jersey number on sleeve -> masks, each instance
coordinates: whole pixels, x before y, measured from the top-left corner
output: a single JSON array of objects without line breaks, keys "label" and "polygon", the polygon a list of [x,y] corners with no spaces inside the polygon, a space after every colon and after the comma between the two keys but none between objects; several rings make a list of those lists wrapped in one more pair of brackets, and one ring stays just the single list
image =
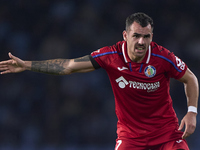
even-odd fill
[{"label": "jersey number on sleeve", "polygon": [[175,55],[176,59],[177,67],[178,67],[182,70],[186,69],[185,68],[185,63],[180,59],[176,56]]}]

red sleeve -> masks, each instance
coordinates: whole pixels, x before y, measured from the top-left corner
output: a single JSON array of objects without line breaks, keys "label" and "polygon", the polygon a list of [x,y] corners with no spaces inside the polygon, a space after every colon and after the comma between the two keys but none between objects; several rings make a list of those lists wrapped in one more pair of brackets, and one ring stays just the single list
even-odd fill
[{"label": "red sleeve", "polygon": [[113,55],[111,54],[116,54],[118,53],[116,49],[116,46],[114,45],[112,46],[107,46],[99,49],[91,53],[91,55],[100,66],[105,69],[106,68],[109,66],[109,63],[110,65],[113,59]]},{"label": "red sleeve", "polygon": [[158,54],[162,59],[163,57],[164,62],[163,65],[163,69],[164,67],[167,73],[170,78],[180,79],[185,73],[187,69],[187,66],[181,59],[174,55],[174,53],[169,51],[169,50],[161,46],[158,46],[159,54]]},{"label": "red sleeve", "polygon": [[185,73],[187,69],[187,66],[180,58],[176,56],[172,53],[170,55],[170,59],[172,62],[171,68],[169,73],[170,77],[177,79],[180,79]]}]

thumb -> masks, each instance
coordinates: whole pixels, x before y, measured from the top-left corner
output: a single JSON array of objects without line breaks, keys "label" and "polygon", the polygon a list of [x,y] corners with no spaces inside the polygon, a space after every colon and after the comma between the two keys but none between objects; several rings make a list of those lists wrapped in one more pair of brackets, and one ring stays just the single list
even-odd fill
[{"label": "thumb", "polygon": [[[15,57],[15,56],[11,54],[11,52],[8,53],[9,56],[10,57],[10,59],[15,60],[13,61],[14,64],[15,62],[20,63],[21,62],[21,59],[18,58],[18,57]],[[14,62],[14,61],[16,61]]]},{"label": "thumb", "polygon": [[18,60],[17,57],[13,56],[10,51],[8,54],[10,58],[11,60],[12,58],[12,64],[17,64],[15,63],[19,61]]},{"label": "thumb", "polygon": [[178,129],[179,131],[183,129],[184,125],[184,121],[181,121],[181,123]]},{"label": "thumb", "polygon": [[11,53],[10,51],[8,54],[11,59],[14,59],[14,57]]}]

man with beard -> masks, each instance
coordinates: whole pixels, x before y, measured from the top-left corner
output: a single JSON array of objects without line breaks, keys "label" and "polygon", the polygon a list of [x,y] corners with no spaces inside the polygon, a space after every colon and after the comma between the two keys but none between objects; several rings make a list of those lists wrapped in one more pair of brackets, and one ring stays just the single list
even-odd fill
[{"label": "man with beard", "polygon": [[[127,17],[126,22],[126,28],[123,32],[123,36],[124,40],[118,42],[114,45],[101,48],[84,57],[73,59],[59,59],[40,61],[24,61],[16,57],[9,53],[10,60],[0,62],[0,66],[1,74],[22,72],[20,71],[29,70],[44,73],[61,75],[65,75],[73,73],[94,71],[96,69],[101,68],[105,69],[109,77],[115,98],[115,108],[118,119],[117,128],[117,132],[118,136],[116,142],[115,150],[144,150],[148,149],[159,150],[167,149],[174,150],[182,149],[187,150],[189,149],[187,144],[185,138],[189,136],[194,132],[196,125],[197,106],[199,93],[198,82],[196,77],[182,60],[165,48],[152,41],[153,37],[153,20],[147,15],[143,13],[136,13]],[[182,120],[180,126],[179,126],[177,117],[172,105],[172,101],[169,90],[170,78],[174,78],[183,83],[185,87],[185,92],[187,99],[188,111]],[[185,125],[185,132],[181,131]]]}]

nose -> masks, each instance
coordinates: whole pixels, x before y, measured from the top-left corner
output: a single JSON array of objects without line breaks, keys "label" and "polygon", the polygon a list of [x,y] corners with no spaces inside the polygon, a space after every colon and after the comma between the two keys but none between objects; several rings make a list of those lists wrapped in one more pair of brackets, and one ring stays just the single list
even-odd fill
[{"label": "nose", "polygon": [[138,44],[143,45],[144,43],[144,38],[142,37],[140,37],[138,43]]}]

